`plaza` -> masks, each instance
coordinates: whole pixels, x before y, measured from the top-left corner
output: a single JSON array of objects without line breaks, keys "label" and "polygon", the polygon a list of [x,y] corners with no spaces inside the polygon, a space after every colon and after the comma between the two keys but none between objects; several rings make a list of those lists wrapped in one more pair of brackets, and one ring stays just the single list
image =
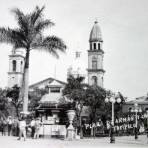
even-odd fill
[{"label": "plaza", "polygon": [[130,136],[116,137],[116,143],[110,144],[109,139],[109,137],[92,138],[77,140],[70,141],[66,140],[52,139],[45,138],[35,139],[28,139],[25,141],[23,141],[23,139],[19,141],[18,142],[17,137],[5,136],[0,136],[0,142],[2,147],[3,145],[3,148],[20,148],[18,147],[25,148],[34,148],[32,147],[41,148],[39,147],[46,148],[75,148],[73,147],[80,148],[78,147],[84,148],[82,147],[89,148],[93,148],[112,147],[147,147],[148,145],[148,138],[145,136],[147,135],[141,135],[137,141],[136,139],[135,141],[134,136]]},{"label": "plaza", "polygon": [[[86,148],[119,147],[148,147],[148,77],[147,79],[148,68],[146,63],[148,63],[147,37],[148,31],[147,27],[148,1],[129,0],[117,0],[103,1],[99,0],[89,1],[82,0],[78,1],[67,0],[59,1],[53,0],[49,1],[43,0],[21,1],[5,2],[11,0],[0,0],[1,13],[0,18],[0,42],[1,47],[0,66],[1,68],[0,77],[0,140],[1,148]],[[57,24],[56,28],[51,31],[51,27]],[[13,15],[12,21],[9,12]],[[43,54],[39,53],[35,53],[42,50]]]}]

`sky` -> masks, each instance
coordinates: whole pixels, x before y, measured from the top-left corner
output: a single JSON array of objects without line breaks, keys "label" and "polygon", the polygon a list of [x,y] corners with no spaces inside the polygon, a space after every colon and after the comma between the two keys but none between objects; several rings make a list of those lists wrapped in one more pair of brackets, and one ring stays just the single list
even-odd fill
[{"label": "sky", "polygon": [[[84,71],[87,68],[88,60],[87,50],[89,50],[89,35],[95,21],[97,18],[103,37],[104,63],[104,68],[106,72],[104,76],[104,87],[113,91],[120,91],[122,94],[130,99],[133,98],[146,95],[148,91],[148,51],[148,0],[22,0],[0,0],[0,27],[6,27],[15,28],[17,25],[15,18],[11,12],[11,8],[19,8],[25,13],[31,12],[35,7],[37,5],[41,7],[45,4],[44,17],[52,20],[56,25],[46,30],[45,34],[53,34],[62,38],[68,47],[66,54],[60,53],[60,59],[56,59],[47,53],[34,51],[31,52],[30,61],[30,74],[29,79],[31,84],[50,77],[53,77],[59,80],[66,81],[67,68],[74,62],[75,52],[80,50],[81,54],[81,59]],[[1,52],[0,57],[0,87],[6,87],[8,82],[9,57],[8,56],[12,49],[12,45],[0,44],[0,48]]]}]

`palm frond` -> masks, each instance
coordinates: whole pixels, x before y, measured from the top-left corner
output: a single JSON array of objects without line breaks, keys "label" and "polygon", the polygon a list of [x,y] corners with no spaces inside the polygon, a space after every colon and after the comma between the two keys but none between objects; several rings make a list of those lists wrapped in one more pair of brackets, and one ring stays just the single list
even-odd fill
[{"label": "palm frond", "polygon": [[13,48],[19,48],[27,46],[24,44],[26,44],[25,39],[25,37],[23,35],[19,30],[15,30],[8,28],[0,28],[0,42],[3,43],[11,44],[15,47]]},{"label": "palm frond", "polygon": [[28,16],[27,15],[23,15],[25,14],[20,10],[17,8],[15,8],[11,10],[15,15],[17,22],[21,30],[23,30],[26,35],[28,34],[29,23],[28,22]]},{"label": "palm frond", "polygon": [[43,14],[42,13],[45,8],[45,6],[44,6],[41,8],[40,9],[37,5],[35,9],[30,15],[31,19],[31,23],[34,25],[37,20],[42,17]]},{"label": "palm frond", "polygon": [[11,29],[10,28],[6,28],[2,27],[4,28],[0,28],[0,42],[4,43],[2,42],[7,43],[13,43],[13,39],[11,37]]},{"label": "palm frond", "polygon": [[57,49],[63,52],[65,52],[66,46],[63,40],[55,36],[49,36],[45,38],[43,42],[44,43],[42,44],[47,46],[49,50],[52,49]]},{"label": "palm frond", "polygon": [[50,27],[54,25],[54,24],[51,20],[47,19],[45,20],[41,20],[36,23],[35,30],[36,32],[40,32],[44,30],[46,28],[50,26]]},{"label": "palm frond", "polygon": [[49,53],[58,58],[59,56],[57,52],[59,51],[64,52],[65,52],[66,46],[62,39],[59,38],[54,36],[48,36],[48,37],[40,39],[36,40],[36,43],[35,41],[33,45],[32,43],[32,48],[39,50],[48,52]]}]

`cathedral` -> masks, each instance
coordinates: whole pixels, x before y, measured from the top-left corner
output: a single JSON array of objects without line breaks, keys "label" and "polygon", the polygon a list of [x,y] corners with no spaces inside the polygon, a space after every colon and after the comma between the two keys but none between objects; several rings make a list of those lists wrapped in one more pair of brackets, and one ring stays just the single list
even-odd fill
[{"label": "cathedral", "polygon": [[[34,90],[35,88],[44,89],[44,88],[48,89],[48,93],[42,96],[39,105],[36,109],[36,116],[40,117],[44,125],[40,129],[40,135],[44,135],[53,136],[58,134],[59,135],[63,135],[63,133],[62,132],[66,130],[67,120],[67,110],[69,110],[68,106],[64,105],[64,106],[59,103],[62,98],[63,98],[62,91],[66,83],[57,79],[49,77],[49,78],[43,80],[29,86],[29,90],[30,92]],[[84,76],[86,80],[87,80],[89,85],[97,85],[104,88],[103,83],[104,75],[105,71],[103,67],[103,61],[104,53],[102,45],[103,45],[103,41],[100,28],[97,21],[95,21],[90,33],[89,40],[88,60],[88,64],[87,69],[83,70],[81,69],[84,69],[81,59],[80,52],[76,52],[76,59],[73,64],[68,68],[67,73],[67,78],[69,74],[70,74],[74,76]],[[22,49],[18,49],[16,50],[12,50],[11,54],[9,56],[9,62],[8,83],[8,87],[12,87],[15,85],[19,85],[17,86],[21,87],[23,76],[23,72],[25,60],[25,54],[23,50]],[[86,108],[82,112],[81,116],[86,117],[87,117],[89,113]],[[85,76],[84,73],[88,73]]]},{"label": "cathedral", "polygon": [[[103,45],[103,41],[101,31],[97,21],[95,21],[90,33],[89,39],[89,43],[88,58],[87,74],[88,84],[91,85],[96,84],[101,87],[103,87],[103,83],[104,75],[105,71],[103,67],[103,61],[104,53],[102,45]],[[15,85],[21,86],[22,79],[23,75],[23,71],[25,56],[24,51],[20,49],[18,50],[12,50],[12,52],[9,56],[9,63],[8,82],[8,87],[12,87]],[[51,85],[49,84],[53,81],[52,80],[57,82],[64,86],[65,82],[60,81],[53,78],[48,78],[46,79],[41,81],[34,84],[30,85],[30,90],[31,90],[36,87],[41,88],[45,88],[46,85]],[[73,74],[83,74],[80,69],[83,69],[83,67],[81,67],[81,63],[77,63],[76,66],[78,66],[73,72],[72,68],[73,70],[73,65],[72,65],[70,73]],[[78,55],[78,52],[75,54],[80,58]]]}]

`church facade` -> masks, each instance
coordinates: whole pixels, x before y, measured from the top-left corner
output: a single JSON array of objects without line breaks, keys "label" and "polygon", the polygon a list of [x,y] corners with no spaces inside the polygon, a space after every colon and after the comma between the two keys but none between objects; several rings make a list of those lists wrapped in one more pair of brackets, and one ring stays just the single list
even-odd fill
[{"label": "church facade", "polygon": [[[95,21],[90,33],[89,40],[89,44],[90,46],[88,52],[88,63],[87,72],[88,84],[91,85],[95,84],[101,87],[103,87],[103,83],[104,75],[105,71],[103,67],[103,61],[104,53],[102,45],[103,45],[103,41],[101,31],[97,21]],[[9,63],[8,82],[8,87],[12,87],[15,85],[21,86],[23,75],[23,69],[24,65],[25,55],[24,51],[20,49],[16,50],[12,50],[12,52],[9,56]],[[46,79],[41,81],[34,84],[30,85],[30,91],[34,87],[42,88],[47,86],[49,83],[51,79],[55,79],[53,78],[48,78]],[[55,80],[62,83],[64,88],[64,86],[65,82],[64,82],[57,80]],[[81,63],[79,63],[78,68],[78,70],[80,70],[79,68]]]}]

